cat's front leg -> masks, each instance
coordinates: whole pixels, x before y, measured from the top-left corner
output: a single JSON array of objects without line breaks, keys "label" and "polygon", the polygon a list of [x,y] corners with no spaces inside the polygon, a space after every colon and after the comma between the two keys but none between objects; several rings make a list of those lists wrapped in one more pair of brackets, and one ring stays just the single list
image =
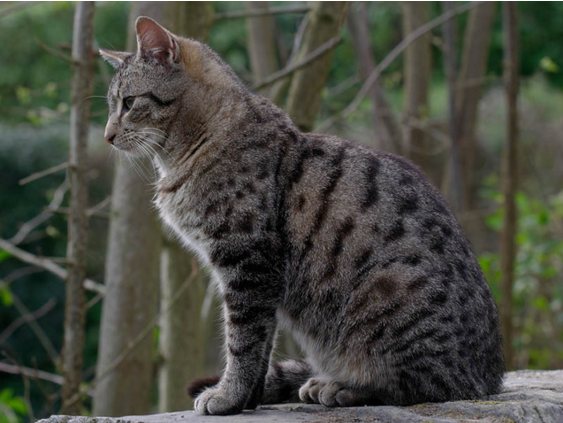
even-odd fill
[{"label": "cat's front leg", "polygon": [[222,272],[222,283],[225,314],[225,332],[227,363],[225,371],[218,385],[205,391],[199,395],[194,404],[195,411],[200,414],[226,415],[240,413],[248,403],[254,403],[253,397],[264,383],[265,373],[270,355],[276,327],[276,310],[281,290],[270,265],[259,273],[255,267],[253,273],[245,273],[232,268],[230,272]]}]

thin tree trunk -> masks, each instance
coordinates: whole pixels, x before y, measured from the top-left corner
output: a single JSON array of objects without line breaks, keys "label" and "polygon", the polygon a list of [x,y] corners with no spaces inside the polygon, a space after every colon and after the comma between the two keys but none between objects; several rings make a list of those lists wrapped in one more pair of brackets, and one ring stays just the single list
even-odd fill
[{"label": "thin tree trunk", "polygon": [[[372,118],[375,129],[375,139],[373,144],[376,148],[390,152],[399,153],[401,145],[400,133],[396,118],[385,95],[384,90],[379,81],[376,81],[369,90],[372,106]],[[350,7],[348,11],[348,28],[359,65],[360,77],[364,83],[375,68],[376,64],[370,44],[369,27],[366,2],[358,2],[357,8]]]},{"label": "thin tree trunk", "polygon": [[[117,165],[112,196],[112,209],[106,266],[106,283],[108,290],[104,299],[98,357],[97,375],[103,375],[118,356],[128,349],[129,343],[152,322],[157,312],[158,298],[159,263],[161,243],[161,229],[151,205],[152,187],[139,177],[129,163],[120,161]],[[93,411],[94,415],[113,416],[149,413],[153,375],[153,338],[148,336],[134,348],[119,365],[99,381],[95,389]],[[137,16],[146,15],[161,21],[167,5],[156,2],[134,2],[131,7],[128,38],[128,51],[136,51],[134,23]]]},{"label": "thin tree trunk", "polygon": [[[205,286],[201,270],[194,278],[198,270],[195,259],[179,246],[175,240],[165,240],[161,258],[161,290],[160,303],[161,310],[167,310],[162,315],[160,325],[159,348],[159,372],[158,407],[160,412],[168,412],[184,410],[193,407],[186,395],[185,387],[189,381],[204,375],[205,345],[203,326],[200,318],[201,308],[205,293]],[[181,295],[177,296],[187,282],[191,285]]]},{"label": "thin tree trunk", "polygon": [[[333,50],[330,50],[309,65],[295,72],[292,78],[287,101],[287,112],[299,128],[305,131],[311,130],[321,105],[321,93],[328,79]],[[344,22],[347,6],[347,2],[328,2],[320,1],[315,2],[309,16],[309,20],[304,34],[301,48],[295,60],[300,60],[338,34]]]},{"label": "thin tree trunk", "polygon": [[67,247],[68,273],[66,284],[64,342],[61,368],[64,379],[62,390],[62,413],[73,415],[81,415],[81,402],[70,398],[77,398],[82,380],[82,373],[84,338],[84,329],[86,309],[85,304],[85,292],[83,286],[86,270],[87,227],[88,223],[86,213],[88,197],[88,189],[86,176],[87,168],[87,143],[90,112],[90,97],[93,92],[94,70],[93,39],[95,6],[94,2],[81,2],[76,4],[74,23],[72,52],[73,72],[71,84],[70,153],[68,172],[70,184],[70,212],[68,226],[68,243]]},{"label": "thin tree trunk", "polygon": [[[160,308],[162,315],[160,322],[158,382],[158,407],[160,412],[169,412],[183,410],[191,407],[190,400],[186,397],[185,386],[191,380],[204,375],[205,345],[203,326],[200,317],[201,306],[205,292],[203,272],[194,278],[191,272],[197,272],[193,255],[189,253],[175,241],[165,235],[161,258],[161,285]],[[213,20],[213,10],[211,2],[170,2],[167,7],[167,18],[159,22],[174,33],[206,42]],[[188,281],[190,285],[178,298],[177,295]]]},{"label": "thin tree trunk", "polygon": [[[456,95],[456,89],[455,85],[457,69],[456,50],[456,32],[455,17],[444,23],[443,27],[444,41],[444,64],[448,88],[448,106],[449,122],[450,146],[449,168],[445,191],[455,212],[459,215],[463,208],[463,182],[461,172],[460,154],[459,147],[457,130]],[[444,14],[452,9],[452,2],[448,1],[442,3]]]},{"label": "thin tree trunk", "polygon": [[[275,72],[279,69],[276,47],[275,30],[275,23],[273,15],[266,15],[268,16],[253,17],[247,18],[247,30],[248,34],[247,39],[251,68],[255,81],[260,81],[267,76]],[[269,1],[246,1],[246,9],[249,11],[263,11],[269,9]],[[258,92],[261,94],[268,96],[270,91],[270,86]]]},{"label": "thin tree trunk", "polygon": [[513,2],[505,2],[503,6],[504,50],[504,79],[507,103],[506,142],[502,163],[502,187],[504,202],[504,223],[501,236],[501,247],[500,251],[502,276],[501,285],[501,321],[507,369],[512,369],[514,365],[513,332],[513,300],[512,289],[513,285],[516,250],[515,236],[517,229],[517,213],[515,201],[515,197],[517,186],[518,164],[517,155],[518,127],[518,113],[517,102],[519,87],[519,42],[517,18],[517,4]]},{"label": "thin tree trunk", "polygon": [[474,166],[477,144],[476,139],[478,108],[481,97],[485,79],[494,14],[497,6],[496,2],[484,2],[470,10],[463,45],[463,54],[456,92],[456,130],[459,148],[461,152],[462,177],[464,185],[463,200],[464,208],[472,209],[474,206],[476,189],[479,181],[474,181]]},{"label": "thin tree trunk", "polygon": [[[430,172],[428,151],[430,146],[423,130],[409,125],[410,120],[424,123],[428,115],[428,95],[430,80],[431,61],[430,34],[425,34],[411,44],[405,50],[404,68],[405,88],[405,101],[404,116],[405,124],[403,140],[404,144],[403,151],[406,155],[428,172],[431,178],[435,181],[436,177],[435,172]],[[429,2],[403,2],[403,32],[405,37],[419,27],[428,22],[429,14]]]}]

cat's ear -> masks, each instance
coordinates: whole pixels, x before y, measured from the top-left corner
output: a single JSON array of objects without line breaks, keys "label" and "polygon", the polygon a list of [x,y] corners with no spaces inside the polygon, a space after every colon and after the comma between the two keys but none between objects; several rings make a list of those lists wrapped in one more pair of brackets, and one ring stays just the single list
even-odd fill
[{"label": "cat's ear", "polygon": [[163,61],[179,62],[179,47],[177,42],[173,36],[165,29],[153,20],[147,17],[142,16],[136,19],[136,29],[138,49],[138,53],[147,52]]},{"label": "cat's ear", "polygon": [[101,49],[100,48],[99,52],[102,58],[112,65],[116,69],[122,65],[128,57],[132,55],[132,53],[113,51]]}]

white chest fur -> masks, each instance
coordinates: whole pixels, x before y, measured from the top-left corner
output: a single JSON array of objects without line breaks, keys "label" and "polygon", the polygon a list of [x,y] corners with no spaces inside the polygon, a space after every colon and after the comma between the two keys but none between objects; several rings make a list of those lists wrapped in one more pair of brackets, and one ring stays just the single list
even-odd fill
[{"label": "white chest fur", "polygon": [[163,220],[174,232],[185,246],[190,250],[197,254],[200,260],[206,265],[210,263],[209,256],[209,243],[202,231],[198,228],[201,226],[199,221],[200,217],[194,212],[187,199],[180,198],[178,193],[158,193],[154,203],[158,208],[160,216]]}]

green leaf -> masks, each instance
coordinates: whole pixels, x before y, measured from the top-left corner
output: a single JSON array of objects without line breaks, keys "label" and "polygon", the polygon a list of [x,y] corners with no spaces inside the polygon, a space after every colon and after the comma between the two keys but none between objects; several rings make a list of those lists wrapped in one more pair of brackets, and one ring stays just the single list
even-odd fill
[{"label": "green leaf", "polygon": [[7,259],[11,257],[11,254],[4,250],[0,250],[0,263],[1,263]]},{"label": "green leaf", "polygon": [[549,57],[546,56],[541,59],[539,64],[541,69],[546,72],[551,73],[557,73],[559,70],[559,66]]},{"label": "green leaf", "polygon": [[[12,306],[13,302],[13,297],[11,292],[9,288],[9,285],[2,281],[1,283],[0,281],[0,302],[4,305],[8,307]],[[0,401],[2,401],[2,397],[0,395]]]},{"label": "green leaf", "polygon": [[549,306],[549,304],[548,300],[544,297],[538,297],[534,299],[534,307],[539,310],[547,310]]}]

